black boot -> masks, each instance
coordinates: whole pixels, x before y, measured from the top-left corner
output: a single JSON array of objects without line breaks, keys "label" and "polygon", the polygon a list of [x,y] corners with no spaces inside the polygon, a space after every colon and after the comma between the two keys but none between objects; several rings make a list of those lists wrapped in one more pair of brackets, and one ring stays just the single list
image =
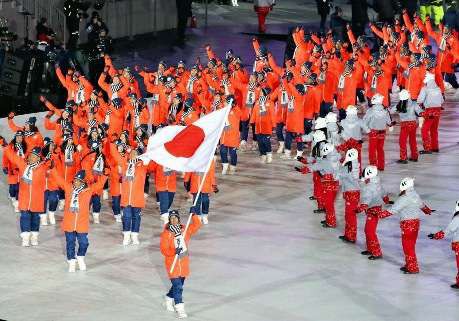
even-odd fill
[{"label": "black boot", "polygon": [[382,258],[382,255],[376,256],[372,255],[367,258],[370,260],[377,260]]},{"label": "black boot", "polygon": [[339,240],[340,238],[343,242],[348,243],[355,243],[355,241],[350,240],[345,236],[339,236]]},{"label": "black boot", "polygon": [[459,284],[453,284],[452,283],[451,288],[455,289],[459,289]]},{"label": "black boot", "polygon": [[422,150],[418,153],[422,155],[427,154],[432,154],[432,152],[430,151]]},{"label": "black boot", "polygon": [[311,196],[310,195],[309,200],[316,200],[316,197],[315,196]]},{"label": "black boot", "polygon": [[418,159],[416,159],[410,158],[409,161],[414,162],[418,162]]},{"label": "black boot", "polygon": [[408,162],[409,161],[400,159],[396,161],[398,162],[396,163],[403,164],[408,164]]},{"label": "black boot", "polygon": [[439,153],[439,149],[433,149],[432,152],[435,153]]},{"label": "black boot", "polygon": [[371,254],[372,253],[367,250],[363,251],[360,253],[363,255],[368,255],[366,256],[371,255]]},{"label": "black boot", "polygon": [[314,213],[323,213],[326,211],[323,209],[317,209],[312,212]]},{"label": "black boot", "polygon": [[407,270],[405,266],[404,266],[400,268],[400,271],[405,272],[407,272]]}]

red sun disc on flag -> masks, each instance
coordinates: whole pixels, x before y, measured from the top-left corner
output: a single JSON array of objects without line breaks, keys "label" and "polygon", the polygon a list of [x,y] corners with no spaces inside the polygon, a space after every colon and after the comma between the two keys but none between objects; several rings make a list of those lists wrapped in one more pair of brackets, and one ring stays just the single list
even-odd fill
[{"label": "red sun disc on flag", "polygon": [[202,128],[191,124],[184,129],[170,141],[164,144],[165,149],[172,155],[176,157],[183,157],[187,158],[192,157],[201,144],[205,138],[205,134]]}]

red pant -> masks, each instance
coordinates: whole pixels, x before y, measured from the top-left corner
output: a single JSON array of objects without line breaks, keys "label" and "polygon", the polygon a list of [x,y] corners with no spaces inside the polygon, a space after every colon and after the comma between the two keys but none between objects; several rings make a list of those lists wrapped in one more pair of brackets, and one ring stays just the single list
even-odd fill
[{"label": "red pant", "polygon": [[438,130],[440,118],[441,110],[440,106],[437,108],[428,108],[424,113],[424,117],[425,119],[421,130],[421,134],[423,143],[424,150],[428,151],[439,150],[438,137]]},{"label": "red pant", "polygon": [[407,142],[409,138],[410,149],[411,151],[411,159],[418,159],[417,143],[416,138],[416,133],[417,125],[416,121],[405,121],[401,123],[400,133],[399,137],[400,157],[401,160],[407,160]]},{"label": "red pant", "polygon": [[367,250],[374,256],[381,256],[382,252],[380,246],[376,231],[379,220],[378,216],[382,210],[381,206],[378,206],[367,209],[366,214],[365,233]]},{"label": "red pant", "polygon": [[269,13],[271,11],[271,7],[261,7],[255,6],[254,9],[258,16],[258,28],[260,33],[262,33],[266,32],[266,27],[265,23],[266,17]]},{"label": "red pant", "polygon": [[369,134],[369,145],[368,149],[369,153],[369,161],[370,165],[376,165],[379,170],[384,170],[385,164],[384,146],[385,138],[386,133],[385,130],[371,130]]},{"label": "red pant", "polygon": [[318,207],[318,209],[324,209],[323,198],[322,188],[321,183],[321,179],[319,173],[320,172],[314,171],[313,174],[313,194],[316,199]]},{"label": "red pant", "polygon": [[418,266],[415,248],[419,230],[420,223],[420,219],[411,219],[409,220],[405,220],[400,222],[400,226],[402,235],[402,245],[405,256],[405,266],[408,272],[419,272],[419,268]]},{"label": "red pant", "polygon": [[455,253],[456,257],[456,261],[458,272],[456,276],[456,284],[459,285],[459,242],[453,242],[452,245],[452,249]]},{"label": "red pant", "polygon": [[356,241],[357,237],[357,217],[355,211],[359,203],[360,199],[360,191],[348,191],[343,193],[343,197],[345,201],[345,216],[344,214],[345,222],[345,226],[344,235],[347,239],[352,241]]},{"label": "red pant", "polygon": [[322,183],[323,198],[326,214],[325,219],[328,226],[332,227],[336,227],[336,220],[335,207],[334,205],[338,190],[339,186],[337,181],[333,180],[332,175],[325,175],[324,178],[325,179]]}]

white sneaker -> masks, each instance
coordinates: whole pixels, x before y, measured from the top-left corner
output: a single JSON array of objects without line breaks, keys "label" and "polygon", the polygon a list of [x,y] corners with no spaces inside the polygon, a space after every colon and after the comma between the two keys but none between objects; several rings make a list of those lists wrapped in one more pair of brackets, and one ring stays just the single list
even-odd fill
[{"label": "white sneaker", "polygon": [[239,147],[241,151],[245,151],[247,148],[247,141],[243,140],[240,142],[240,146]]},{"label": "white sneaker", "polygon": [[40,225],[43,226],[47,226],[48,224],[47,218],[47,214],[40,214]]},{"label": "white sneaker", "polygon": [[164,225],[166,225],[169,221],[169,214],[167,213],[163,213],[165,214],[161,214],[160,217],[160,218]]},{"label": "white sneaker", "polygon": [[279,144],[279,146],[277,150],[277,154],[282,154],[284,151],[285,146],[285,142],[284,141],[280,141]]},{"label": "white sneaker", "polygon": [[25,247],[29,247],[30,245],[30,232],[22,232],[20,235],[22,239],[22,246]]},{"label": "white sneaker", "polygon": [[208,220],[208,216],[207,214],[203,214],[202,216],[201,214],[201,218],[202,224],[207,225],[208,225],[209,221]]},{"label": "white sneaker", "polygon": [[222,163],[222,173],[220,174],[225,175],[228,173],[229,166],[229,163]]},{"label": "white sneaker", "polygon": [[124,235],[123,240],[123,246],[126,246],[130,244],[131,240],[131,232],[129,231],[124,231],[123,234]]},{"label": "white sneaker", "polygon": [[267,160],[267,156],[265,155],[261,155],[260,160],[261,163],[264,164],[265,164]]},{"label": "white sneaker", "polygon": [[30,244],[33,246],[37,246],[38,244],[38,240],[39,232],[31,232],[30,240]]},{"label": "white sneaker", "polygon": [[68,272],[73,273],[76,271],[76,260],[74,259],[70,259],[72,260],[68,260],[68,266],[69,264],[68,271]]},{"label": "white sneaker", "polygon": [[131,232],[131,237],[133,246],[134,245],[138,245],[140,244],[139,237],[138,239],[139,233],[137,232]]},{"label": "white sneaker", "polygon": [[144,197],[145,199],[149,197],[149,194],[148,193],[144,193]]},{"label": "white sneaker", "polygon": [[65,202],[65,200],[59,200],[58,204],[58,208],[60,211],[64,210]]},{"label": "white sneaker", "polygon": [[108,200],[109,198],[109,194],[108,190],[103,189],[105,190],[103,190],[103,194],[102,196],[103,200]]},{"label": "white sneaker", "polygon": [[15,213],[19,213],[20,211],[18,206],[19,206],[18,202],[16,199],[13,203],[14,211]]},{"label": "white sneaker", "polygon": [[55,212],[53,212],[49,211],[48,213],[49,221],[51,225],[55,225],[56,223],[55,216]]},{"label": "white sneaker", "polygon": [[299,151],[297,150],[296,154],[296,158],[301,157],[302,157],[303,153],[303,151]]},{"label": "white sneaker", "polygon": [[187,313],[186,315],[184,303],[180,303],[175,305],[175,309],[177,313],[177,317],[180,319],[187,318]]},{"label": "white sneaker", "polygon": [[93,222],[96,224],[100,224],[100,213],[92,213],[93,218]]},{"label": "white sneaker", "polygon": [[279,157],[282,159],[288,160],[291,159],[291,151],[286,149],[284,150],[284,154]]},{"label": "white sneaker", "polygon": [[272,153],[267,153],[267,163],[272,163],[272,158],[273,160],[272,156]]},{"label": "white sneaker", "polygon": [[86,265],[84,259],[86,257],[82,256],[77,256],[77,259],[79,270],[84,271],[86,271]]},{"label": "white sneaker", "polygon": [[121,223],[122,221],[122,219],[121,214],[116,214],[118,215],[114,215],[115,219],[115,220],[117,223]]},{"label": "white sneaker", "polygon": [[174,305],[174,299],[169,297],[166,294],[165,299],[163,305],[166,309],[167,311],[171,312],[175,312]]},{"label": "white sneaker", "polygon": [[232,165],[230,165],[229,173],[230,175],[234,175],[236,172],[237,167]]}]

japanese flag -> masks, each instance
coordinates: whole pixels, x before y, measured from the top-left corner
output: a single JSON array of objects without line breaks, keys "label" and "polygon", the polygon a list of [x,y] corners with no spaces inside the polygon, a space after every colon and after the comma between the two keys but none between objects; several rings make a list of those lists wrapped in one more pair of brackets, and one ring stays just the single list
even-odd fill
[{"label": "japanese flag", "polygon": [[208,114],[187,126],[168,126],[158,130],[156,134],[150,137],[148,142],[147,151],[139,157],[145,162],[151,160],[161,165],[176,171],[185,172],[206,172],[210,160],[214,155],[216,147],[220,138],[231,107],[231,105]]}]

